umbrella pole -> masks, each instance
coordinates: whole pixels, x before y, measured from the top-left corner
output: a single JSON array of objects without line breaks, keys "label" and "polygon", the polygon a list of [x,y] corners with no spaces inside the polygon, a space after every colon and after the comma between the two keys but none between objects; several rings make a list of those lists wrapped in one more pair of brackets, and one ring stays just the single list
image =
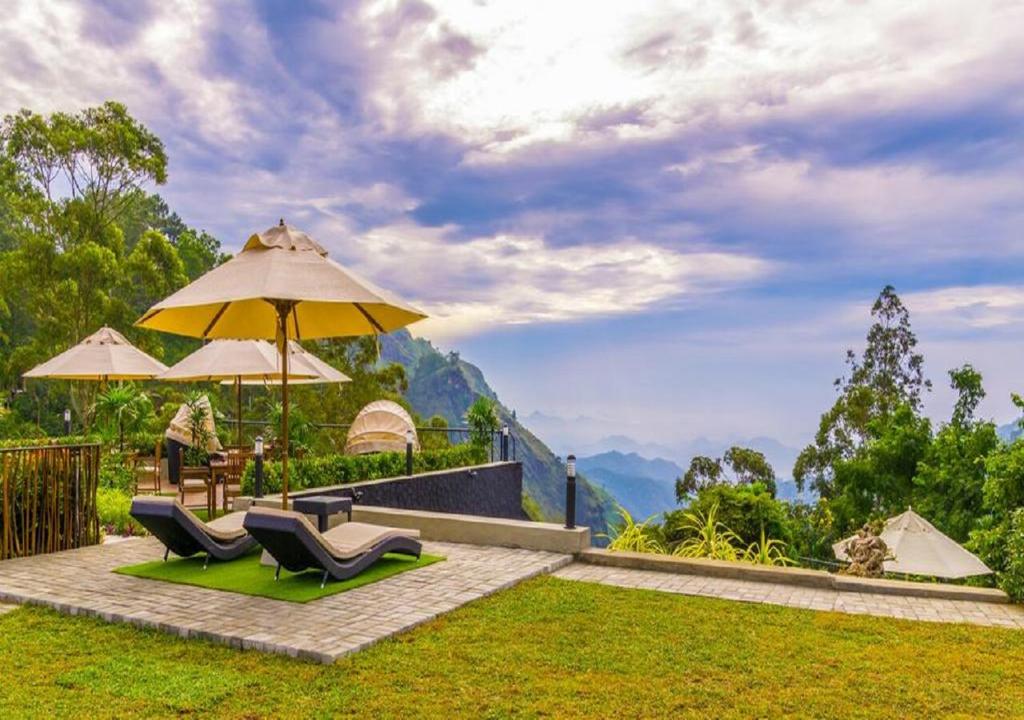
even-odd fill
[{"label": "umbrella pole", "polygon": [[236,419],[237,433],[236,431],[238,449],[241,450],[242,446],[242,434],[243,430],[242,425],[242,388],[240,375],[236,375],[235,381],[236,391]]},{"label": "umbrella pole", "polygon": [[282,456],[282,509],[288,510],[288,483],[289,479],[288,468],[289,429],[288,425],[289,409],[288,362],[289,349],[287,339],[287,317],[294,304],[290,302],[282,302],[277,305],[279,323],[278,338],[281,361],[282,383],[282,426],[281,430]]}]

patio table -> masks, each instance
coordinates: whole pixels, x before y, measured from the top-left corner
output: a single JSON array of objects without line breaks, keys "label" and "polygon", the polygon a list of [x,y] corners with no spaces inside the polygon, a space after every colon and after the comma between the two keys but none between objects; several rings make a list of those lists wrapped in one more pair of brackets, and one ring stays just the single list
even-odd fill
[{"label": "patio table", "polygon": [[348,522],[352,517],[352,498],[346,497],[321,495],[321,496],[297,497],[292,500],[292,509],[297,512],[305,514],[316,514],[318,519],[318,530],[322,533],[328,529],[328,519],[330,515],[346,511]]}]

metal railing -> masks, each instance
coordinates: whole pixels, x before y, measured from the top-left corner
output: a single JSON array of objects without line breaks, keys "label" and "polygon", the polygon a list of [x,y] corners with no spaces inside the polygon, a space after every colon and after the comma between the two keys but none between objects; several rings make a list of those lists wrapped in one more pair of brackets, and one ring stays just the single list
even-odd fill
[{"label": "metal railing", "polygon": [[0,481],[2,485],[0,505],[0,560],[4,559],[59,551],[99,543],[100,534],[96,500],[99,477],[101,445],[90,444],[35,446],[0,448]]},{"label": "metal railing", "polygon": [[[434,427],[415,427],[422,448],[431,448],[429,438],[443,436],[446,443],[451,446],[469,443],[473,431],[467,427],[438,428]],[[492,432],[489,454],[491,462],[500,460],[517,461],[517,439],[511,429],[503,428]],[[328,423],[309,423],[314,427],[331,438],[330,444],[339,452],[343,451],[350,424]],[[245,433],[244,428],[262,429],[273,425],[270,421],[262,420],[242,419],[243,435],[247,437],[247,444],[251,444],[258,432]],[[232,417],[222,417],[217,419],[220,427],[233,429],[237,423]],[[235,435],[231,434],[232,442]]]}]

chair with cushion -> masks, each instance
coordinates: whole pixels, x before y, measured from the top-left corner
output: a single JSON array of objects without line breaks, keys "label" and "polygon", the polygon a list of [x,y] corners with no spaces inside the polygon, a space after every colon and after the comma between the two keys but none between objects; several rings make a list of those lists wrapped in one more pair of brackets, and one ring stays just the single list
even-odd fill
[{"label": "chair with cushion", "polygon": [[244,512],[233,513],[205,523],[175,498],[160,496],[142,496],[133,498],[130,515],[165,545],[164,560],[172,552],[182,557],[190,557],[202,552],[206,554],[205,568],[211,557],[220,560],[231,560],[239,557],[255,547],[257,541],[243,528]]},{"label": "chair with cushion", "polygon": [[305,515],[296,512],[252,506],[246,514],[243,526],[277,562],[275,580],[283,567],[292,572],[315,569],[323,572],[321,588],[329,576],[339,581],[353,577],[369,567],[388,552],[419,558],[422,550],[418,530],[385,527],[355,522],[344,523],[322,534],[313,525]]},{"label": "chair with cushion", "polygon": [[246,465],[253,456],[252,452],[248,450],[230,450],[227,455],[225,468],[222,474],[223,512],[228,512],[230,500],[242,494],[242,479]]},{"label": "chair with cushion", "polygon": [[189,496],[202,495],[203,505],[211,514],[215,506],[211,496],[213,486],[210,468],[204,465],[196,466],[186,466],[184,459],[184,450],[179,447],[179,464],[178,499],[184,505],[190,507],[199,507],[193,502],[189,502]]}]

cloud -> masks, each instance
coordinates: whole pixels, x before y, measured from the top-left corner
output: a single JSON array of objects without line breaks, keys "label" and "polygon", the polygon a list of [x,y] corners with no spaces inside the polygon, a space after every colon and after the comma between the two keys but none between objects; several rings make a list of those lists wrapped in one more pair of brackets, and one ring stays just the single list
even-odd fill
[{"label": "cloud", "polygon": [[909,309],[932,327],[941,327],[947,332],[982,331],[1006,329],[1016,332],[1024,325],[1024,285],[975,285],[947,287],[905,294],[904,300]]},{"label": "cloud", "polygon": [[588,320],[671,308],[703,295],[753,282],[772,272],[772,264],[756,257],[736,253],[701,251],[674,251],[630,237],[599,247],[556,247],[539,236],[498,235],[453,242],[454,227],[424,229],[409,224],[376,228],[361,235],[354,265],[359,271],[405,293],[430,313],[431,319],[416,326],[415,331],[436,339],[448,339],[500,326]]}]

